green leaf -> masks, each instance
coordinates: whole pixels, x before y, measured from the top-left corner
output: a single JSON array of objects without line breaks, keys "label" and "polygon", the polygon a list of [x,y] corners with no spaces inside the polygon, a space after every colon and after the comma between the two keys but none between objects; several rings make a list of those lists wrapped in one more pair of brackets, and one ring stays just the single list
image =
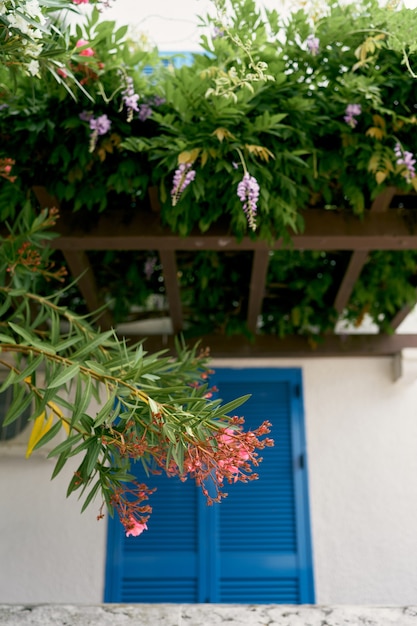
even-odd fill
[{"label": "green leaf", "polygon": [[63,452],[59,457],[56,463],[52,474],[51,479],[53,479],[58,475],[65,465],[68,459],[67,453]]},{"label": "green leaf", "polygon": [[84,460],[85,462],[85,473],[86,477],[90,477],[96,465],[101,452],[103,448],[102,444],[101,439],[93,438],[95,439],[90,439],[90,444],[87,450],[86,456]]},{"label": "green leaf", "polygon": [[216,415],[223,414],[227,414],[243,404],[244,403],[251,397],[251,394],[247,394],[249,395],[242,396],[237,399],[219,407],[219,408],[215,413]]},{"label": "green leaf", "polygon": [[14,389],[14,397],[12,403],[7,411],[3,421],[3,426],[7,426],[18,418],[25,410],[31,403],[32,399],[31,395],[27,393],[24,387],[16,386]]},{"label": "green leaf", "polygon": [[34,358],[25,369],[23,369],[19,375],[17,375],[14,382],[18,383],[31,376],[34,371],[39,369],[44,359],[44,355],[41,354]]},{"label": "green leaf", "polygon": [[48,453],[48,458],[59,455],[65,452],[66,453],[70,451],[73,445],[79,441],[82,437],[82,433],[78,433],[70,436],[59,444],[52,450]]},{"label": "green leaf", "polygon": [[76,376],[79,372],[80,367],[78,363],[74,363],[68,367],[65,367],[62,372],[60,372],[56,378],[51,381],[47,382],[48,389],[53,389],[61,386],[65,384],[70,380]]},{"label": "green leaf", "polygon": [[82,416],[86,410],[91,400],[92,396],[92,381],[90,377],[86,377],[85,382],[80,376],[77,380],[77,387],[74,401],[72,417],[71,418],[71,428],[75,427]]},{"label": "green leaf", "polygon": [[36,336],[20,326],[12,322],[8,322],[8,324],[14,331],[17,334],[24,339],[24,341],[30,345],[32,345],[33,341],[37,339]]},{"label": "green leaf", "polygon": [[38,449],[40,448],[48,442],[55,437],[60,430],[62,426],[62,422],[58,421],[51,429],[46,432],[44,436],[38,441],[34,447],[34,449]]},{"label": "green leaf", "polygon": [[81,509],[81,512],[84,512],[85,510],[91,502],[95,497],[101,485],[101,479],[98,479],[97,481],[86,498],[84,503]]},{"label": "green leaf", "polygon": [[115,420],[115,402],[117,395],[117,390],[115,389],[111,394],[106,402],[101,408],[97,414],[94,420],[94,427],[97,427],[103,423],[111,416],[111,421]]}]

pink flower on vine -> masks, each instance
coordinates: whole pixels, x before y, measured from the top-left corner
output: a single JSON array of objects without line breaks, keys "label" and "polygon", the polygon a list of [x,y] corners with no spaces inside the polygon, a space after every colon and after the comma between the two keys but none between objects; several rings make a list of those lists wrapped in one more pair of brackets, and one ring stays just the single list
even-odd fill
[{"label": "pink flower on vine", "polygon": [[76,47],[78,48],[82,48],[84,49],[79,52],[80,57],[81,56],[89,57],[94,56],[95,52],[94,51],[91,47],[84,47],[89,45],[88,41],[83,39],[79,39],[76,43]]},{"label": "pink flower on vine", "polygon": [[79,5],[84,4],[88,4],[89,2],[89,0],[72,0],[73,4]]}]

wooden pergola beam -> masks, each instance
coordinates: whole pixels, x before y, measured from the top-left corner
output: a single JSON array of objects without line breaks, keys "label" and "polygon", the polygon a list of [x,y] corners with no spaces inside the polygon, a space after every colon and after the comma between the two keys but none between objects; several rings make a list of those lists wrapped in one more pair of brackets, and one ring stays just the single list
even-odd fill
[{"label": "wooden pergola beam", "polygon": [[338,314],[342,313],[349,301],[353,289],[356,282],[357,281],[368,256],[368,251],[355,251],[351,256],[347,269],[338,290],[334,303],[334,307]]},{"label": "wooden pergola beam", "polygon": [[266,250],[256,250],[254,254],[249,292],[249,298],[247,319],[247,323],[249,331],[255,333],[256,331],[258,318],[261,313],[266,283],[269,260],[269,252]]},{"label": "wooden pergola beam", "polygon": [[170,315],[173,327],[174,333],[178,333],[182,330],[183,326],[182,307],[179,287],[178,282],[178,275],[175,252],[170,250],[160,250],[159,253],[167,296],[168,300]]},{"label": "wooden pergola beam", "polygon": [[396,330],[409,314],[412,310],[413,306],[410,305],[406,305],[400,309],[392,319],[390,322],[390,327],[394,330]]},{"label": "wooden pergola beam", "polygon": [[[334,303],[334,307],[338,314],[341,314],[348,303],[355,284],[359,277],[369,255],[369,251],[365,250],[355,250],[352,254],[345,274],[341,283]],[[395,187],[388,187],[375,199],[369,211],[377,214],[388,210],[397,190]]]},{"label": "wooden pergola beam", "polygon": [[[62,252],[72,276],[77,280],[77,286],[83,297],[90,312],[95,313],[103,304],[98,297],[98,291],[93,270],[89,261],[87,254],[83,251],[76,250],[76,251],[67,250]],[[112,316],[108,309],[102,309],[96,317],[96,323],[103,330],[107,330],[114,326]]]},{"label": "wooden pergola beam", "polygon": [[[284,245],[282,240],[278,240],[272,244],[262,240],[254,240],[246,236],[239,241],[228,233],[227,227],[214,229],[208,234],[191,233],[187,238],[175,235],[161,226],[159,216],[151,213],[142,215],[138,212],[129,224],[119,223],[110,217],[103,214],[97,221],[96,226],[87,232],[80,228],[74,228],[70,215],[62,215],[57,226],[61,236],[50,243],[56,248],[63,250],[215,250],[257,250],[282,249]],[[343,250],[404,250],[417,248],[417,209],[390,209],[384,212],[369,211],[359,218],[353,215],[310,208],[303,213],[305,227],[303,233],[291,234],[291,249],[328,251]]]},{"label": "wooden pergola beam", "polygon": [[[281,338],[267,335],[258,335],[251,340],[239,335],[230,336],[218,335],[204,336],[198,341],[201,348],[209,348],[211,357],[215,358],[232,357],[240,358],[251,357],[270,357],[280,358],[303,357],[346,357],[393,356],[405,348],[417,348],[417,334],[384,335],[380,334],[370,335],[359,334],[355,335],[343,335],[326,335],[315,343],[307,337],[298,335]],[[130,344],[143,340],[145,349],[149,352],[166,349],[171,353],[175,353],[174,336],[170,335],[158,336],[154,335],[146,338],[139,336],[126,336]],[[194,345],[196,340],[188,340],[188,345]]]}]

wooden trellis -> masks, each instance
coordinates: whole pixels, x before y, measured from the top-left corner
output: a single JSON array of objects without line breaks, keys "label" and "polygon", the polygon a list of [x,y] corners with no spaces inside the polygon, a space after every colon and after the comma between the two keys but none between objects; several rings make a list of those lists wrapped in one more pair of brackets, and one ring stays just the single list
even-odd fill
[{"label": "wooden trellis", "polygon": [[[277,240],[272,246],[263,241],[246,238],[238,242],[225,228],[218,227],[205,234],[194,233],[186,237],[181,237],[162,227],[157,213],[148,212],[145,217],[139,213],[127,225],[103,214],[94,227],[87,230],[72,227],[71,215],[62,214],[58,226],[60,237],[53,241],[53,245],[62,251],[73,277],[80,277],[78,286],[90,311],[95,311],[100,305],[94,273],[87,252],[95,250],[111,250],[128,251],[157,250],[162,265],[170,315],[175,334],[183,329],[183,315],[178,279],[176,255],[178,251],[253,251],[253,260],[249,286],[249,299],[247,319],[248,328],[255,334],[265,292],[269,251],[283,248],[283,240]],[[339,285],[333,306],[340,314],[347,304],[355,284],[371,251],[417,249],[417,196],[411,196],[415,203],[410,209],[410,196],[407,196],[407,208],[404,208],[404,198],[395,188],[389,187],[377,198],[363,216],[359,218],[345,211],[317,209],[309,209],[303,212],[305,227],[302,233],[291,236],[293,250],[350,251],[350,261]],[[371,335],[344,335],[326,334],[319,343],[313,345],[307,337],[298,335],[281,339],[275,336],[255,335],[253,341],[239,336],[214,335],[202,337],[202,345],[209,346],[213,356],[354,356],[393,355],[408,347],[417,347],[417,335],[406,334],[388,335],[380,333]],[[145,345],[148,349],[173,348],[173,335],[147,337]],[[47,194],[42,187],[34,189],[41,206],[57,206],[56,201]],[[390,324],[395,330],[410,311],[410,306],[396,312]],[[100,318],[100,324],[103,329],[113,326],[110,312],[105,311]],[[137,341],[144,337],[133,336],[132,340]]]}]

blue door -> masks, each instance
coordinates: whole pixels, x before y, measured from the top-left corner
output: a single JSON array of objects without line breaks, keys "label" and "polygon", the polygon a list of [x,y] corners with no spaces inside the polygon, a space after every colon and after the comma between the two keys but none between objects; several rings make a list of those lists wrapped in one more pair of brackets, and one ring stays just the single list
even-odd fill
[{"label": "blue door", "polygon": [[204,497],[192,481],[184,482],[162,476],[140,478],[151,487],[157,487],[157,492],[150,497],[153,510],[146,532],[138,538],[125,537],[121,524],[115,519],[109,521],[105,602],[157,602],[278,603],[297,604],[314,602],[311,546],[309,521],[301,371],[297,369],[252,368],[248,369],[218,368],[212,382],[219,388],[219,396],[226,402],[249,392],[252,398],[238,410],[245,416],[245,428],[254,429],[267,418],[271,423],[275,446],[264,450],[258,481],[228,485],[228,497],[219,505],[207,506]]}]

